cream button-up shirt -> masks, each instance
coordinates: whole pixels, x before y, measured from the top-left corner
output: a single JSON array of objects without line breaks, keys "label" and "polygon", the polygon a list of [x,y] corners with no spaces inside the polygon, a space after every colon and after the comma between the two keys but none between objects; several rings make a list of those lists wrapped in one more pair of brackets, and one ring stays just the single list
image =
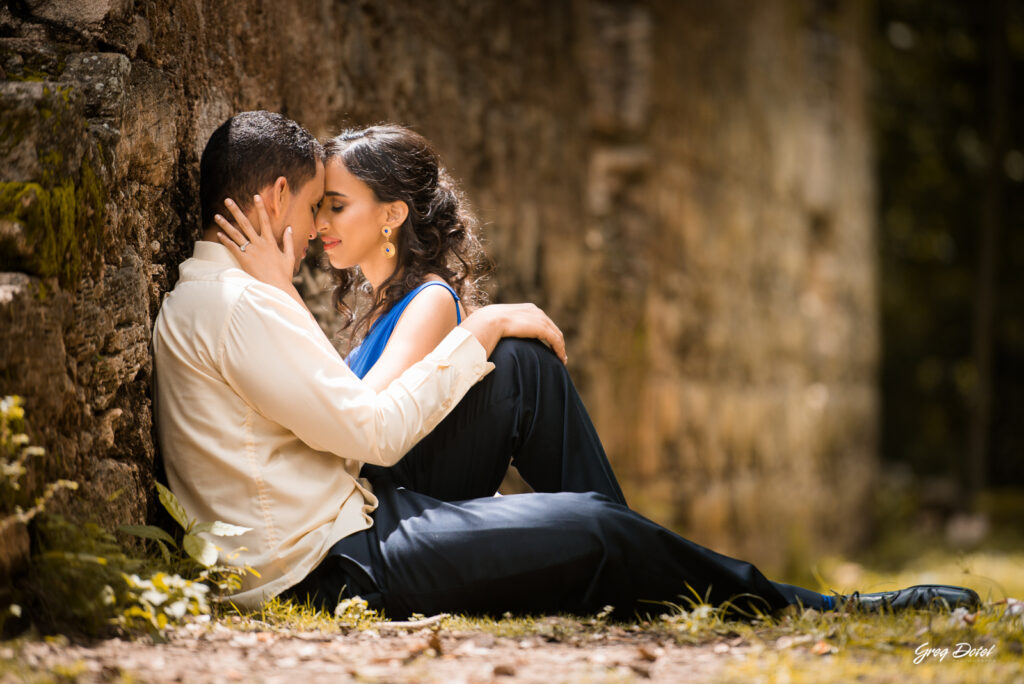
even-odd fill
[{"label": "cream button-up shirt", "polygon": [[252,278],[241,270],[233,255],[221,244],[199,241],[192,257],[180,265],[178,282],[163,302],[154,327],[153,346],[156,368],[156,417],[159,440],[170,486],[191,518],[201,522],[218,520],[252,529],[238,538],[209,538],[227,553],[245,547],[230,563],[251,565],[261,576],[247,575],[241,592],[231,597],[237,604],[252,607],[302,580],[338,539],[370,527],[377,502],[366,482],[352,477],[360,462],[391,466],[441,421],[468,389],[493,368],[477,338],[457,327],[434,350],[379,393],[364,385],[350,370],[310,314],[283,291]]}]

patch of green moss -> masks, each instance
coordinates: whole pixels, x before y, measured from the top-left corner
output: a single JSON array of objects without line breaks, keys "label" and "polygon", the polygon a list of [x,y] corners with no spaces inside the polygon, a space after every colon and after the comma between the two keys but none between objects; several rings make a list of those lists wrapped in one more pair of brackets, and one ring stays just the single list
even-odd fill
[{"label": "patch of green moss", "polygon": [[23,140],[27,129],[27,123],[22,117],[16,116],[12,116],[5,114],[0,120],[0,144],[6,148],[11,149]]},{"label": "patch of green moss", "polygon": [[37,132],[40,138],[34,142],[40,170],[33,182],[0,182],[0,218],[23,224],[29,254],[25,255],[22,248],[13,244],[0,244],[0,257],[35,275],[57,278],[63,288],[75,289],[88,269],[96,266],[104,219],[107,191],[93,164],[102,163],[102,153],[87,141],[84,157],[78,157],[82,137],[86,135],[84,121],[71,105],[73,94],[69,86],[48,84],[43,86],[43,96],[27,111],[20,110],[0,121],[0,150],[10,151],[22,145]]},{"label": "patch of green moss", "polygon": [[27,68],[22,71],[20,80],[36,82],[42,82],[47,80],[51,77],[44,72],[28,68]]},{"label": "patch of green moss", "polygon": [[27,66],[25,66],[18,70],[13,70],[6,73],[6,79],[12,81],[41,82],[50,80],[52,77],[44,71]]},{"label": "patch of green moss", "polygon": [[25,226],[27,242],[33,247],[28,265],[31,270],[42,277],[56,277],[63,287],[75,287],[81,279],[83,264],[94,256],[102,231],[104,208],[105,189],[88,162],[83,162],[78,185],[66,177],[53,183],[51,172],[43,183],[0,182],[0,217],[20,223]]},{"label": "patch of green moss", "polygon": [[90,162],[87,160],[82,163],[79,183],[76,187],[76,201],[78,209],[77,214],[76,233],[83,242],[82,254],[84,259],[94,260],[98,252],[102,237],[105,217],[105,207],[107,192],[103,183],[94,170]]},{"label": "patch of green moss", "polygon": [[57,149],[52,149],[44,151],[41,150],[37,152],[40,165],[43,168],[41,182],[46,185],[52,185],[58,176],[64,160],[63,153]]}]

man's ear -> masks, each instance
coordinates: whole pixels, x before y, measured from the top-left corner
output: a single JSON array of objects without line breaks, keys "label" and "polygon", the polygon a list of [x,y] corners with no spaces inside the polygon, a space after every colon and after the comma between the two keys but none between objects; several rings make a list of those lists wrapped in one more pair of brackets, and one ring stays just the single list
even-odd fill
[{"label": "man's ear", "polygon": [[386,220],[389,225],[396,227],[403,224],[408,216],[409,210],[408,205],[403,201],[395,201],[387,204],[386,211]]},{"label": "man's ear", "polygon": [[273,218],[282,214],[287,206],[287,201],[290,190],[287,179],[283,176],[279,176],[269,188],[261,193],[266,208],[269,216]]}]

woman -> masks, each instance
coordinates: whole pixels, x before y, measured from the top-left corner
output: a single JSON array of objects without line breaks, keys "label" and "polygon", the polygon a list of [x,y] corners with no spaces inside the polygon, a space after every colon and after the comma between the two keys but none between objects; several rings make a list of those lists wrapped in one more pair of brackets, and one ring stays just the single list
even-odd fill
[{"label": "woman", "polygon": [[464,311],[459,301],[467,302],[471,308],[481,303],[484,297],[477,285],[490,266],[475,232],[477,222],[429,143],[421,135],[400,126],[387,125],[343,132],[325,144],[326,162],[325,196],[317,217],[317,226],[336,281],[333,301],[349,327],[355,319],[344,298],[364,281],[372,289],[368,310],[354,323],[354,334],[367,333],[361,344],[351,351],[346,361],[370,386],[383,387],[422,357],[460,322]]}]

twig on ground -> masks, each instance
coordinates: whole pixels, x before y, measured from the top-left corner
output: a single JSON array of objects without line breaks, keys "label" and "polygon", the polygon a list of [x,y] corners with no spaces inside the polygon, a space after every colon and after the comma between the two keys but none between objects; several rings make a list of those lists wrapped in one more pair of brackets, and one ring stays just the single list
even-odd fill
[{"label": "twig on ground", "polygon": [[450,617],[450,614],[445,613],[441,613],[436,615],[417,620],[407,621],[391,621],[381,622],[378,626],[382,628],[409,629],[413,630],[431,626],[440,622],[445,618]]}]

